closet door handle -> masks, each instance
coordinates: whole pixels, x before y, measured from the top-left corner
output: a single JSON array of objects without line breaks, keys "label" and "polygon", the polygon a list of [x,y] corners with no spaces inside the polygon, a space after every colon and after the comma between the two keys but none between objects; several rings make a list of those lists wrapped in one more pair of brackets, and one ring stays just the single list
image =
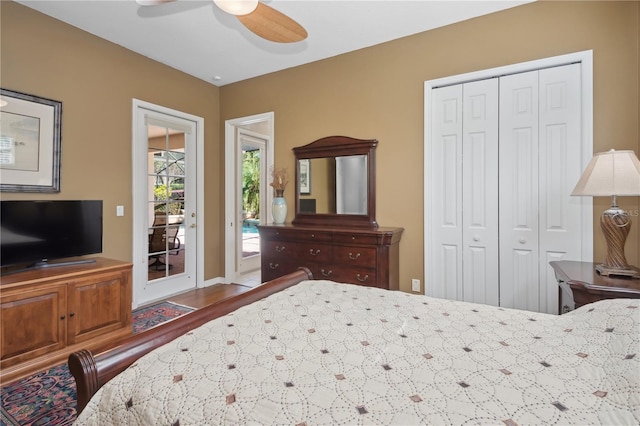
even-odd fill
[{"label": "closet door handle", "polygon": [[519,241],[520,244],[524,244],[526,243],[526,239],[522,238],[520,238]]},{"label": "closet door handle", "polygon": [[476,234],[473,238],[473,241],[477,242],[480,241],[480,237],[477,235]]}]

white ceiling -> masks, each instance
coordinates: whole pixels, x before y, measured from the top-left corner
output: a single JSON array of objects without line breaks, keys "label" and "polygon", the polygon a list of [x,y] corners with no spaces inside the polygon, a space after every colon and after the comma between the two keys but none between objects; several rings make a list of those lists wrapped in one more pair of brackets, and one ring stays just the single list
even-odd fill
[{"label": "white ceiling", "polygon": [[331,0],[264,0],[265,3],[294,19],[308,31],[308,38],[301,42],[289,44],[273,43],[260,38],[249,31],[234,17],[217,8],[211,0],[178,0],[172,3],[149,7],[140,6],[133,0],[48,0],[44,1],[16,0],[17,2],[215,85],[220,86],[341,54],[523,4],[534,0],[459,1],[455,0],[430,1],[422,0],[405,1]]}]

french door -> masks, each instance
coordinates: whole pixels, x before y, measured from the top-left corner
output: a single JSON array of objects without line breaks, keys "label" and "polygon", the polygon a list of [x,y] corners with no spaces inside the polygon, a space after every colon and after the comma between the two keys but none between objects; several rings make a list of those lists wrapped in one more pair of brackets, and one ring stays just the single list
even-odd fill
[{"label": "french door", "polygon": [[185,114],[151,105],[140,104],[134,107],[134,215],[134,305],[142,304],[196,287],[198,274],[196,268],[200,243],[198,236],[198,189],[197,157],[198,133],[203,131],[198,119]]}]

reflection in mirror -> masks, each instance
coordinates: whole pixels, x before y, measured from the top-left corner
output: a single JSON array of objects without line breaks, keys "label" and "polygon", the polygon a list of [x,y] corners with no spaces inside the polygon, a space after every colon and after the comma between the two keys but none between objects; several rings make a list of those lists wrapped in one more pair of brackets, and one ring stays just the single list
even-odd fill
[{"label": "reflection in mirror", "polygon": [[309,161],[307,181],[305,187],[308,191],[301,190],[299,196],[301,207],[301,212],[312,214],[344,214],[367,215],[368,178],[367,155],[353,155],[347,156],[298,160],[302,162]]},{"label": "reflection in mirror", "polygon": [[295,217],[291,223],[295,225],[366,227],[376,229],[375,208],[375,151],[378,141],[374,139],[358,139],[345,136],[331,136],[322,138],[303,146],[293,148],[296,161]]}]

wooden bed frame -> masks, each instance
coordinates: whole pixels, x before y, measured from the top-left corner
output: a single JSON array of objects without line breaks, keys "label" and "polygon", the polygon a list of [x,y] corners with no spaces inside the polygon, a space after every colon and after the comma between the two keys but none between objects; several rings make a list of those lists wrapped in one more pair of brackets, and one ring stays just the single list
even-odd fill
[{"label": "wooden bed frame", "polygon": [[94,355],[88,350],[82,350],[71,354],[68,359],[69,368],[76,381],[77,389],[77,413],[80,414],[94,394],[108,381],[124,370],[139,358],[156,348],[169,342],[191,330],[200,326],[214,319],[225,315],[243,306],[247,305],[290,287],[302,281],[312,279],[312,274],[309,269],[302,267],[297,271],[265,283],[244,293],[228,298],[160,324],[148,330],[113,343],[110,348]]}]

